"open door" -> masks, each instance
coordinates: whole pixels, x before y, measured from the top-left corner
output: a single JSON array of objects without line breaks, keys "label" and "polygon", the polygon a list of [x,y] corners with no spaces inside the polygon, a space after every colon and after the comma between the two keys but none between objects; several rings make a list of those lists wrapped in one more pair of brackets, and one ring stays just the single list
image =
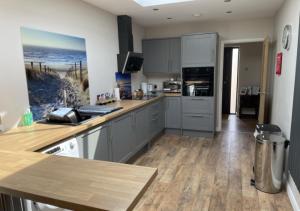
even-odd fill
[{"label": "open door", "polygon": [[269,58],[270,40],[268,36],[267,38],[265,38],[263,45],[263,49],[262,68],[261,73],[260,92],[260,103],[259,108],[258,123],[261,124],[265,123],[266,113],[266,106],[267,88],[268,71],[269,65]]},{"label": "open door", "polygon": [[223,86],[222,105],[222,114],[230,114],[230,109],[231,91],[231,80],[232,64],[232,60],[233,48],[231,47],[225,47],[224,50],[224,57],[223,76]]}]

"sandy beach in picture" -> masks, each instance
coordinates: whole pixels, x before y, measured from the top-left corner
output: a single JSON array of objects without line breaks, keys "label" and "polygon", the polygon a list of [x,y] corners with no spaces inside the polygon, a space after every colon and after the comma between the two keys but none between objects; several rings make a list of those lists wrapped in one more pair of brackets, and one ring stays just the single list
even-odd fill
[{"label": "sandy beach in picture", "polygon": [[33,113],[34,120],[42,119],[46,114],[55,108],[63,106],[65,99],[68,106],[76,106],[90,103],[89,94],[89,88],[88,73],[86,49],[85,44],[85,40],[81,38],[54,33],[36,30],[22,27],[21,32],[23,47],[24,59],[29,97],[30,107]]}]

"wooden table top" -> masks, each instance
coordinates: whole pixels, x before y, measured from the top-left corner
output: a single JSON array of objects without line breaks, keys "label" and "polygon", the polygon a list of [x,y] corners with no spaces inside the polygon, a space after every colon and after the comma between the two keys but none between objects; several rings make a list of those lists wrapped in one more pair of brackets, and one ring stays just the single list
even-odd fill
[{"label": "wooden table top", "polygon": [[88,160],[76,158],[71,158],[24,151],[18,153],[6,151],[0,151],[0,192],[7,194],[29,199],[77,211],[98,210],[131,210],[154,179],[157,173],[157,169],[145,167],[108,162]]},{"label": "wooden table top", "polygon": [[6,132],[0,135],[0,193],[26,198],[40,202],[74,210],[131,210],[153,180],[157,174],[157,169],[102,161],[97,161],[74,158],[62,157],[34,152],[80,133],[90,128],[103,124],[108,121],[160,99],[162,96],[148,100],[129,100],[117,102],[116,105],[124,108],[106,116],[95,118],[82,125],[74,126],[37,124],[27,127],[19,127]]}]

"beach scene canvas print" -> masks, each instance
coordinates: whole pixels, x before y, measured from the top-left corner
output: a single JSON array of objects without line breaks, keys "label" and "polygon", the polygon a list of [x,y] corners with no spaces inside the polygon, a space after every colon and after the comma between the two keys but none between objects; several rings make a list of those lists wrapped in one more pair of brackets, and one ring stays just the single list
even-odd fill
[{"label": "beach scene canvas print", "polygon": [[35,121],[42,119],[45,115],[54,109],[66,105],[70,107],[88,104],[90,103],[89,89],[88,72],[86,48],[85,39],[77,37],[55,33],[22,27],[21,30],[21,34],[27,83],[30,107]]}]

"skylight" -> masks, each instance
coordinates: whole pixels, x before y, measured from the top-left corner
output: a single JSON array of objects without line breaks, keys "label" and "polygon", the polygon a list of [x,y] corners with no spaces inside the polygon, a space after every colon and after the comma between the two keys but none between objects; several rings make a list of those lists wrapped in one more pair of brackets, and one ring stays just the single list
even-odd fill
[{"label": "skylight", "polygon": [[167,4],[171,4],[184,2],[195,1],[193,0],[134,0],[135,2],[144,7],[153,6],[163,5]]}]

